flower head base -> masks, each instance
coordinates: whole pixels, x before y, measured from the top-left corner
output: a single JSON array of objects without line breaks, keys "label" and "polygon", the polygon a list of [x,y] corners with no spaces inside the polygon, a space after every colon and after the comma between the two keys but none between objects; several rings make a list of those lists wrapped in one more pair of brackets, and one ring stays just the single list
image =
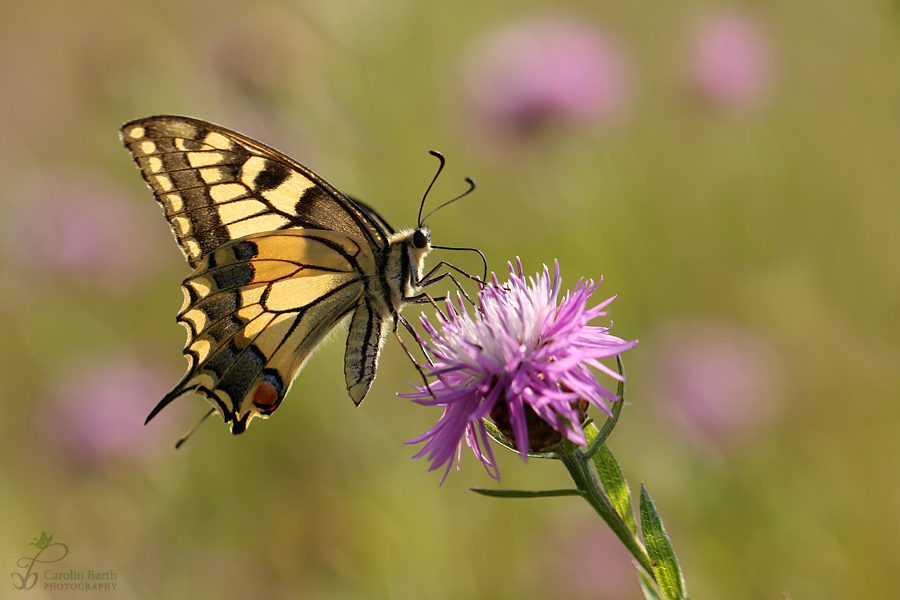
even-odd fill
[{"label": "flower head base", "polygon": [[[492,283],[480,291],[474,315],[469,315],[459,295],[456,305],[447,300],[447,315],[437,330],[423,315],[421,322],[432,341],[422,344],[433,356],[435,364],[425,367],[436,380],[425,386],[414,386],[416,393],[400,394],[422,405],[444,406],[444,413],[436,425],[409,443],[427,442],[416,458],[429,454],[432,471],[446,464],[448,474],[455,454],[458,463],[464,439],[494,478],[499,478],[483,419],[489,414],[514,442],[525,460],[529,450],[537,450],[564,438],[581,445],[587,442],[581,425],[587,405],[592,405],[610,415],[608,403],[619,399],[597,381],[589,366],[620,380],[620,374],[598,361],[615,356],[637,345],[608,334],[608,328],[586,325],[592,319],[609,314],[603,310],[615,297],[587,310],[585,303],[599,284],[583,279],[559,301],[560,281],[558,262],[552,279],[547,268],[535,278],[526,279],[518,260],[516,269],[510,264],[511,280],[501,285],[494,274]],[[539,421],[559,435],[555,436],[533,425]]]}]

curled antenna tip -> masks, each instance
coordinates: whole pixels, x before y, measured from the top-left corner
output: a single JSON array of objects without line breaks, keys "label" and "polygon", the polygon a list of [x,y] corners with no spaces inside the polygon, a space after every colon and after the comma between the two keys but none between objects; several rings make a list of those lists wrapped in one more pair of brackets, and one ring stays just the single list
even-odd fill
[{"label": "curled antenna tip", "polygon": [[420,220],[419,224],[420,228],[424,222],[432,215],[440,209],[464,197],[470,193],[475,189],[476,185],[474,180],[466,176],[465,180],[469,185],[469,189],[463,193],[456,197],[442,204],[428,213],[425,217]]},{"label": "curled antenna tip", "polygon": [[438,168],[431,182],[427,188],[421,202],[417,220],[419,229],[421,228],[423,223],[422,214],[424,207],[425,200],[445,165],[445,158],[441,153],[435,150],[430,150],[429,153],[439,159],[440,163]]}]

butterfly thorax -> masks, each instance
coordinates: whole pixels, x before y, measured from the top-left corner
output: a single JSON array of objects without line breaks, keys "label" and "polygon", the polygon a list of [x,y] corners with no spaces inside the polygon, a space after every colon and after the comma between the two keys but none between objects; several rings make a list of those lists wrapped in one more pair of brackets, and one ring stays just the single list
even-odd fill
[{"label": "butterfly thorax", "polygon": [[420,288],[417,284],[421,281],[424,270],[424,259],[431,250],[430,233],[427,228],[415,229],[409,228],[400,231],[390,236],[389,243],[381,257],[382,267],[379,272],[386,293],[385,296],[390,298],[392,309],[398,313],[408,303],[407,299],[419,293]]}]

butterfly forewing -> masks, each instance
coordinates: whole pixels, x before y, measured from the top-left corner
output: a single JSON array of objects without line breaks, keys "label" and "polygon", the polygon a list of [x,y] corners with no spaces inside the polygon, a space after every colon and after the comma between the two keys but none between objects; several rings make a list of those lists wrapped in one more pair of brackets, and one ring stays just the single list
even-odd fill
[{"label": "butterfly forewing", "polygon": [[293,227],[330,230],[361,237],[376,248],[387,245],[386,235],[366,212],[347,200],[343,195],[308,169],[279,152],[245,136],[205,122],[183,117],[163,116],[136,120],[123,126],[121,132],[122,141],[131,152],[145,179],[163,208],[178,243],[192,267],[196,267],[201,258],[222,244],[245,235]]}]

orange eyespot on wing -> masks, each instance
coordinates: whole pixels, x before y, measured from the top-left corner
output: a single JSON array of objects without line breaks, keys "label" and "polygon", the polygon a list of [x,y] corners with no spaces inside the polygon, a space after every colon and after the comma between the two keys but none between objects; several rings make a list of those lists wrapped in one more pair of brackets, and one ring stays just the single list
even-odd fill
[{"label": "orange eyespot on wing", "polygon": [[253,404],[262,411],[270,412],[275,410],[280,403],[279,393],[271,382],[265,381],[257,386],[253,393]]}]

